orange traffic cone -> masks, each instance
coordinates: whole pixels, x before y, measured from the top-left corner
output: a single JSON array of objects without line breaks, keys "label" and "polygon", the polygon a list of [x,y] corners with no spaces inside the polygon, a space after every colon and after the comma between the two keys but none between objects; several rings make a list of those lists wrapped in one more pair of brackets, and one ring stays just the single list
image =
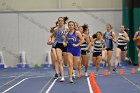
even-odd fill
[{"label": "orange traffic cone", "polygon": [[96,73],[92,72],[90,73],[90,77],[95,78],[95,74]]},{"label": "orange traffic cone", "polygon": [[98,86],[95,84],[93,88],[94,89],[94,93],[98,93]]},{"label": "orange traffic cone", "polygon": [[106,70],[104,70],[104,76],[108,76],[108,71]]},{"label": "orange traffic cone", "polygon": [[124,69],[120,69],[120,75],[123,75],[124,73]]},{"label": "orange traffic cone", "polygon": [[96,82],[95,82],[93,86],[94,92],[95,93],[101,93],[101,91],[99,87]]},{"label": "orange traffic cone", "polygon": [[135,74],[136,73],[135,68],[132,68],[131,74]]}]

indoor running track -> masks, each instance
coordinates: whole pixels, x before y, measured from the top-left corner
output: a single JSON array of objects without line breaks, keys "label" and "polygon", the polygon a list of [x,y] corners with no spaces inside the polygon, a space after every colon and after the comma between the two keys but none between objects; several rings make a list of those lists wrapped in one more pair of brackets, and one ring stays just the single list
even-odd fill
[{"label": "indoor running track", "polygon": [[[89,83],[87,77],[77,78],[75,79],[73,84],[69,83],[69,81],[67,75],[67,68],[65,68],[65,74],[66,72],[65,79],[66,79],[65,82],[59,82],[60,78],[54,80],[52,76],[54,75],[54,72],[52,68],[48,68],[44,69],[43,68],[35,69],[24,69],[12,68],[9,68],[5,69],[0,69],[0,93],[92,93],[90,86],[89,88]],[[125,73],[125,75],[119,75],[119,70],[118,73],[113,73],[113,72],[108,76],[103,76],[103,73],[106,68],[101,68],[100,74],[97,76],[96,76],[95,80],[100,88],[101,92],[104,93],[140,93],[140,72],[136,72],[136,74],[131,74],[131,71],[132,67],[128,67],[124,69]],[[91,67],[90,67],[88,71],[88,72],[95,71],[95,68]]]},{"label": "indoor running track", "polygon": [[[88,78],[84,77],[80,79],[77,78],[73,84],[69,83],[68,78],[69,77],[65,76],[65,82],[59,82],[60,78],[54,80],[52,76],[54,75],[54,72],[52,68],[42,69],[44,68],[36,69],[23,69],[13,68],[9,68],[7,69],[0,69],[0,93],[67,93],[90,93],[89,90],[87,79]],[[66,69],[65,72],[66,73],[67,73]]]}]

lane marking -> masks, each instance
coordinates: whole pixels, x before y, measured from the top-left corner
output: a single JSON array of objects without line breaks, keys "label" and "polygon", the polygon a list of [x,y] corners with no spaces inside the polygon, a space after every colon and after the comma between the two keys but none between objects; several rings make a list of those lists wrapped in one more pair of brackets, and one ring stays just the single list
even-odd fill
[{"label": "lane marking", "polygon": [[52,75],[41,75],[39,76],[30,76],[27,78],[34,79],[32,78],[37,78],[48,77],[52,77]]},{"label": "lane marking", "polygon": [[44,90],[51,81],[53,78],[54,77],[50,78],[48,82],[43,86],[39,93],[43,93]]},{"label": "lane marking", "polygon": [[[118,71],[117,74],[119,75],[131,84],[140,90],[140,86],[139,86],[127,78],[123,75],[120,75]],[[125,73],[125,75],[126,75],[126,74]]]},{"label": "lane marking", "polygon": [[139,86],[124,76],[121,75],[123,78],[134,86],[140,90],[140,86]]},{"label": "lane marking", "polygon": [[23,79],[19,82],[9,88],[2,92],[3,93],[5,93],[9,91],[15,87],[17,86],[24,81],[28,79],[29,78],[24,78],[26,79]]},{"label": "lane marking", "polygon": [[[33,78],[34,78],[47,77],[52,77],[54,75],[33,75],[35,76],[31,75],[27,75],[27,77],[25,74],[24,76],[32,79]],[[18,76],[3,76],[1,77],[0,78],[13,78]],[[66,74],[64,77],[68,77]],[[58,78],[60,78],[59,76]]]},{"label": "lane marking", "polygon": [[0,77],[0,79],[4,79],[3,78],[5,79],[6,78],[15,78],[15,76],[9,76],[7,77]]},{"label": "lane marking", "polygon": [[0,89],[4,86],[12,82],[21,77],[30,72],[29,70],[28,72],[26,72],[22,74],[11,80],[6,83],[4,83],[4,84],[0,86]]},{"label": "lane marking", "polygon": [[87,80],[89,88],[90,93],[94,93],[93,92],[90,82],[89,78],[88,76]]},{"label": "lane marking", "polygon": [[50,86],[45,93],[49,93],[51,89],[55,83],[58,79],[58,78],[54,80]]}]

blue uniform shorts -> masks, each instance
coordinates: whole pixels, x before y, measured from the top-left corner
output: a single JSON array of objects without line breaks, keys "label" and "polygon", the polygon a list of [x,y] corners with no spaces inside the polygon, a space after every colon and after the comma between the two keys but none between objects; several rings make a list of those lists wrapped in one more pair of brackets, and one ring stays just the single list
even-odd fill
[{"label": "blue uniform shorts", "polygon": [[81,48],[79,47],[67,47],[67,53],[70,53],[74,56],[80,56],[81,54]]}]

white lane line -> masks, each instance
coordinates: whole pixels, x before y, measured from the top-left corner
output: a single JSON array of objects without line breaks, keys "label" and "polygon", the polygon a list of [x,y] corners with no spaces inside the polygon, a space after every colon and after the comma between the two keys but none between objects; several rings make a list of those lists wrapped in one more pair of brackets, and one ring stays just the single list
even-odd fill
[{"label": "white lane line", "polygon": [[[45,75],[43,76],[30,76],[27,78],[33,79],[31,78],[35,78],[46,77],[52,77],[54,75]],[[65,78],[69,76],[64,76]],[[60,78],[62,77],[57,77]]]},{"label": "white lane line", "polygon": [[93,92],[90,82],[89,78],[88,76],[87,80],[89,88],[90,93],[94,93]]},{"label": "white lane line", "polygon": [[53,78],[54,77],[50,78],[49,80],[43,87],[40,91],[39,93],[43,93],[44,90],[51,81]]},{"label": "white lane line", "polygon": [[[48,76],[52,77],[52,75],[26,75],[28,76],[24,75],[25,76],[29,78],[34,78],[38,77],[36,78],[41,77],[48,77]],[[0,78],[13,78],[18,76],[3,76],[1,77]]]},{"label": "white lane line", "polygon": [[140,86],[138,86],[138,85],[134,83],[130,80],[124,76],[122,75],[121,75],[123,78],[134,86],[140,90]]},{"label": "white lane line", "polygon": [[0,89],[4,86],[12,82],[21,77],[30,72],[29,70],[28,72],[26,72],[20,75],[6,83],[0,86]]},{"label": "white lane line", "polygon": [[27,77],[31,79],[33,78],[37,78],[46,77],[52,77],[52,75],[43,75],[45,76],[41,75],[43,76],[31,76]]},{"label": "white lane line", "polygon": [[55,79],[51,85],[50,86],[45,93],[49,93],[51,89],[57,80],[59,78]]},{"label": "white lane line", "polygon": [[[52,77],[54,75],[38,75],[34,76],[36,75],[32,76],[29,76],[23,75],[31,79],[34,78],[35,78],[48,77]],[[1,79],[5,78],[3,79],[8,78],[13,78],[18,76],[2,76],[1,78],[0,76],[0,79],[3,78]],[[69,76],[65,76],[63,77],[67,77]],[[60,78],[60,77],[59,76],[59,78]]]},{"label": "white lane line", "polygon": [[9,91],[24,81],[28,79],[29,78],[26,78],[22,80],[9,88],[2,92],[3,93],[5,93]]},{"label": "white lane line", "polygon": [[8,77],[0,77],[0,79],[4,79],[3,78],[5,79],[6,78],[15,78],[15,76],[10,76]]}]

